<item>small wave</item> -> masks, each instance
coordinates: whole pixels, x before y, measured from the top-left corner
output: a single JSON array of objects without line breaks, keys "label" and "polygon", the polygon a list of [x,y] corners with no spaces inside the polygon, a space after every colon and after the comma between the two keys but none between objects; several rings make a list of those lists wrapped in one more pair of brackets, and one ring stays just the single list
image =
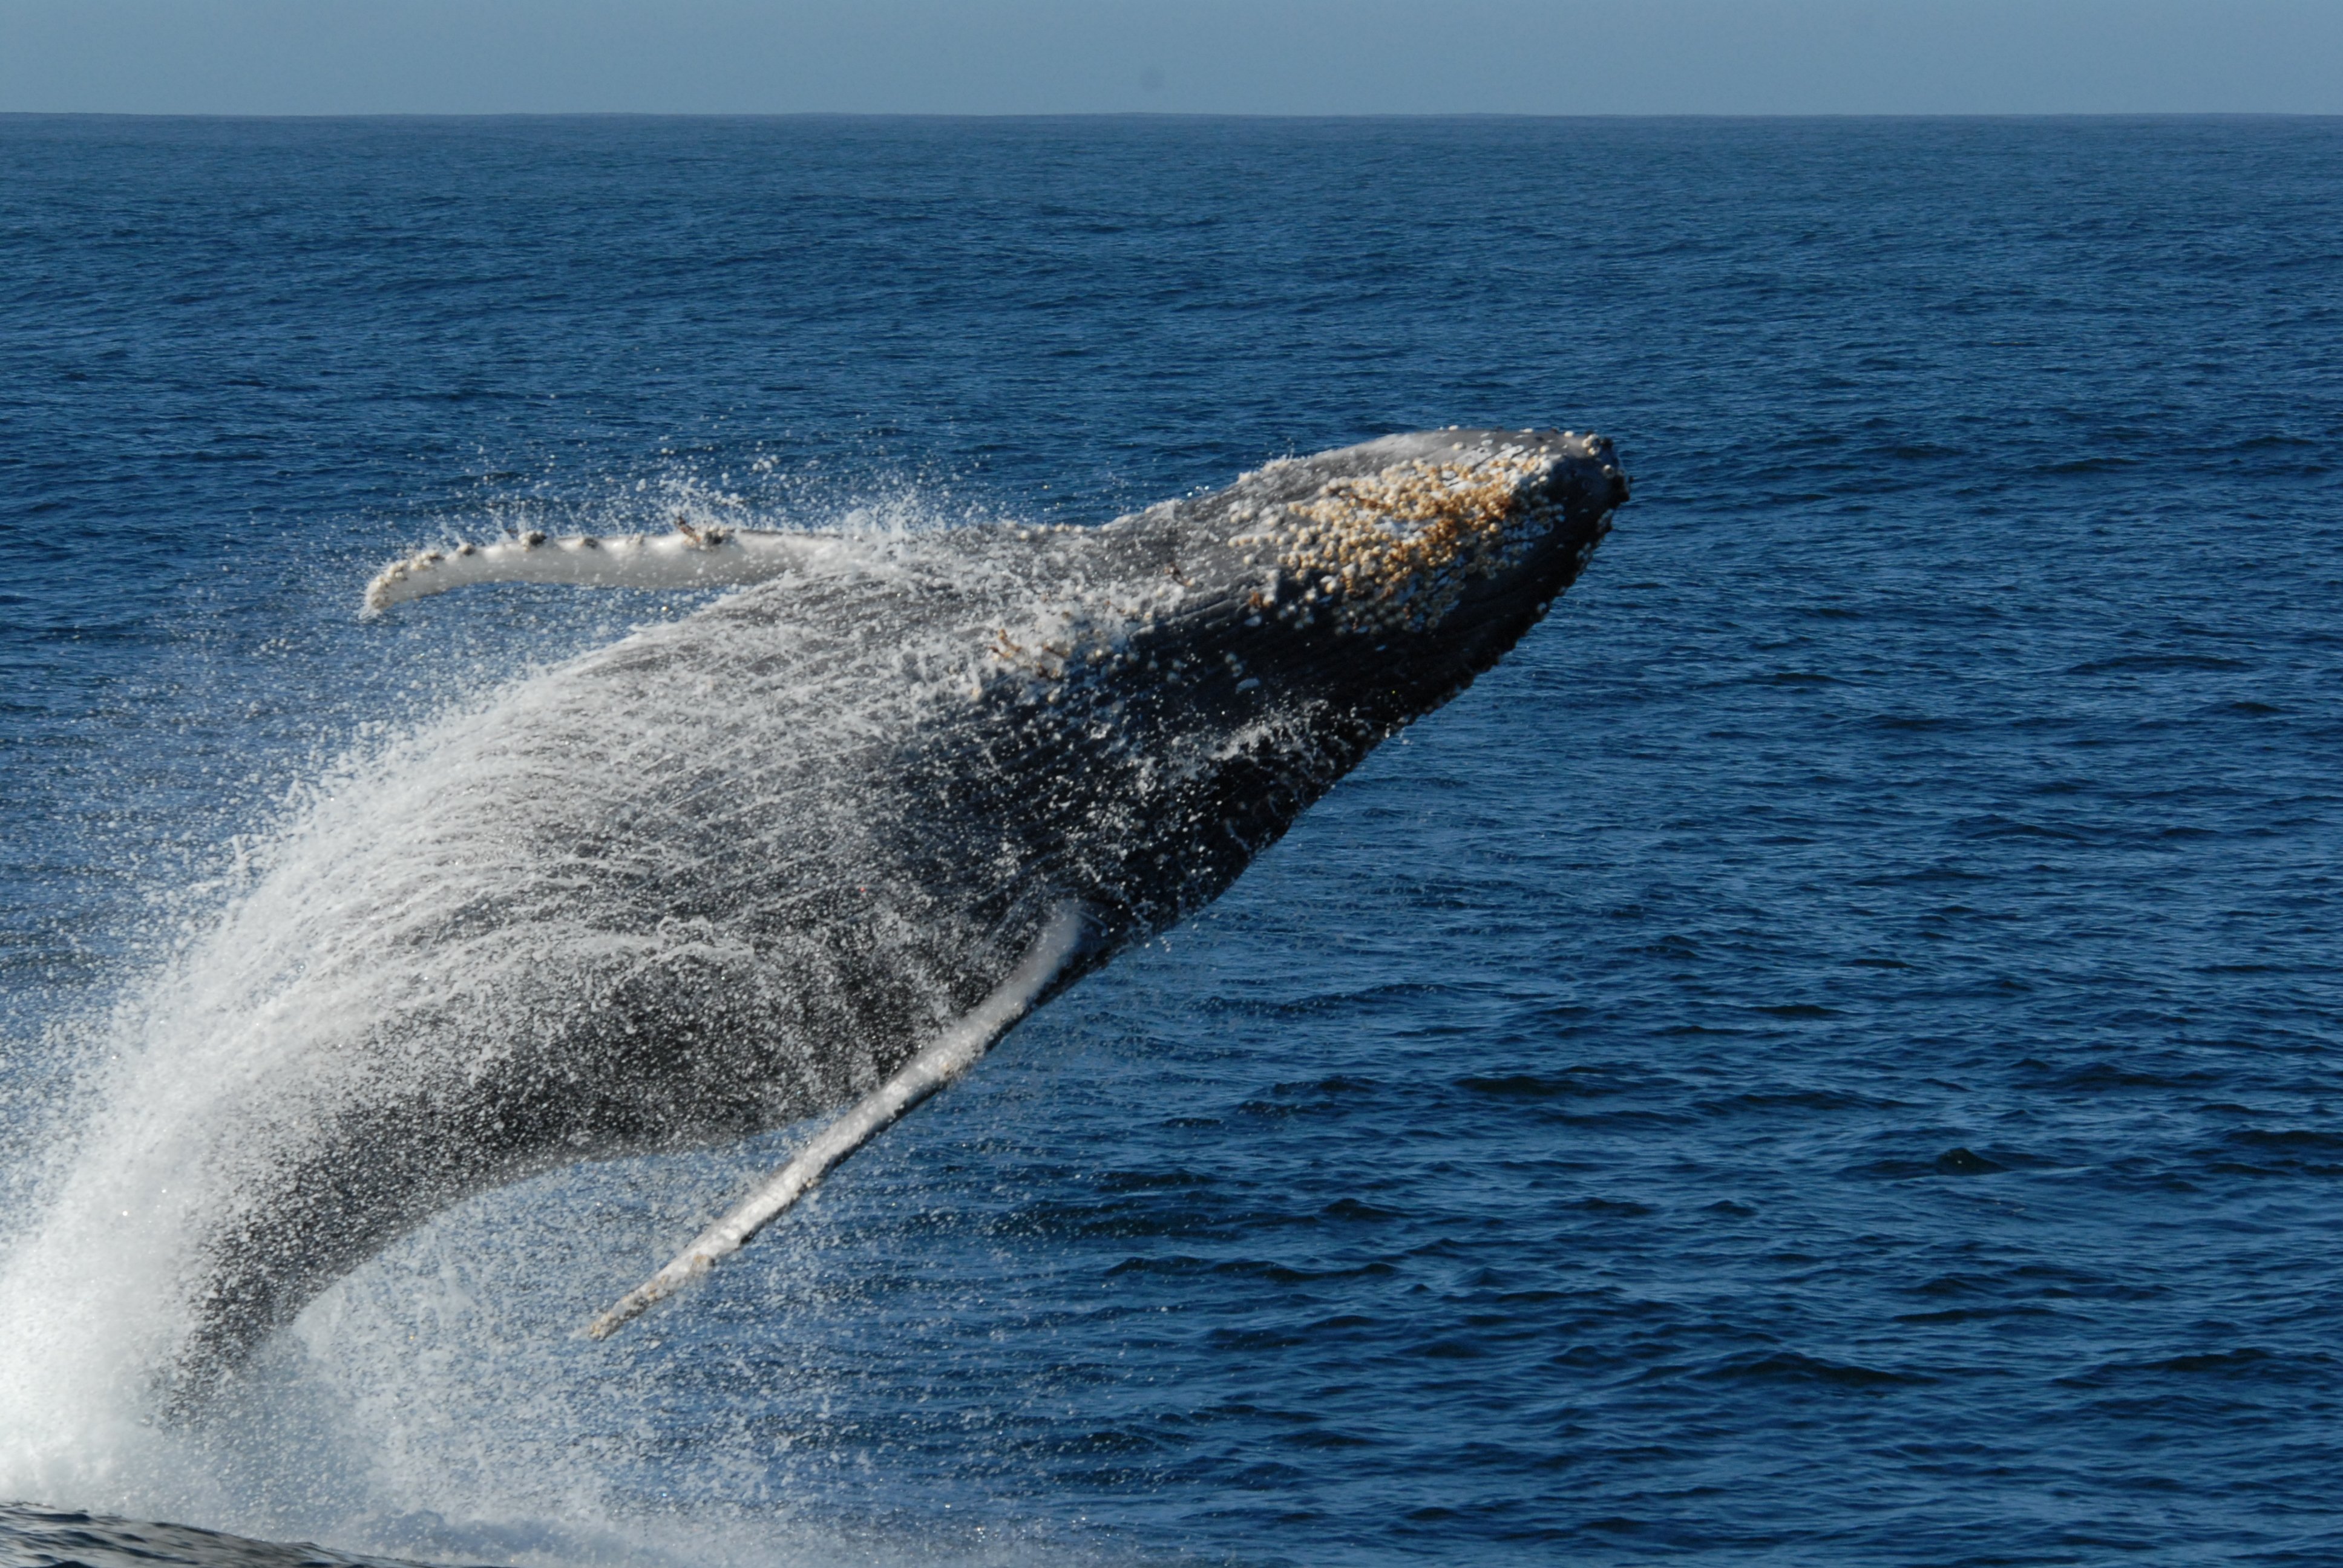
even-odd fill
[{"label": "small wave", "polygon": [[2244,670],[2254,667],[2247,661],[2207,655],[2170,654],[2141,654],[2117,657],[2070,666],[2064,673],[2074,676],[2088,676],[2111,673],[2163,673]]},{"label": "small wave", "polygon": [[1869,1367],[1857,1363],[1835,1362],[1795,1352],[1745,1352],[1690,1373],[1694,1379],[1710,1382],[1741,1382],[1877,1390],[1924,1384],[1936,1381],[1927,1375]]},{"label": "small wave", "polygon": [[1548,1074],[1519,1073],[1493,1076],[1470,1076],[1455,1080],[1456,1086],[1471,1093],[1504,1099],[1542,1101],[1566,1097],[1598,1098],[1627,1091],[1633,1086],[1594,1076],[1598,1070],[1574,1069]]},{"label": "small wave", "polygon": [[415,1560],[338,1553],[309,1543],[291,1543],[261,1541],[187,1525],[137,1522],[102,1514],[0,1504],[0,1560],[54,1568],[420,1568]]}]

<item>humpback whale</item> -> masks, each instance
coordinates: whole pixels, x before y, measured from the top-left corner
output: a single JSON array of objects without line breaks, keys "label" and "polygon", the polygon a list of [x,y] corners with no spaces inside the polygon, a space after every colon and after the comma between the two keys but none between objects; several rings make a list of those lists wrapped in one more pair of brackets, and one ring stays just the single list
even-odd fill
[{"label": "humpback whale", "polygon": [[739,1245],[863,1141],[963,1070],[1021,1016],[1116,953],[1204,906],[1379,741],[1454,696],[1513,645],[1581,571],[1629,490],[1609,441],[1568,432],[1447,428],[1270,464],[1224,487],[1091,527],[1001,524],[871,537],[685,528],[666,538],[519,538],[415,554],[368,585],[366,610],[377,615],[447,589],[509,580],[736,589],[425,724],[385,755],[327,784],[136,1008],[146,1020],[19,1270],[86,1301],[130,1291],[144,1302],[138,1359],[167,1407],[195,1409],[270,1333],[342,1272],[467,1194],[580,1160],[709,1145],[847,1108],[795,1160],[593,1325],[606,1333]]}]

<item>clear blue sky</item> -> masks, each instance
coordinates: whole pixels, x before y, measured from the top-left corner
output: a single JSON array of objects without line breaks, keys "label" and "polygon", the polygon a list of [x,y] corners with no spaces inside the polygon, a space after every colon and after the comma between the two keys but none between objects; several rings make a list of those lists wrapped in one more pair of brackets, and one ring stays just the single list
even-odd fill
[{"label": "clear blue sky", "polygon": [[265,113],[706,112],[1720,113],[2343,112],[2343,0],[0,0],[0,111]]}]

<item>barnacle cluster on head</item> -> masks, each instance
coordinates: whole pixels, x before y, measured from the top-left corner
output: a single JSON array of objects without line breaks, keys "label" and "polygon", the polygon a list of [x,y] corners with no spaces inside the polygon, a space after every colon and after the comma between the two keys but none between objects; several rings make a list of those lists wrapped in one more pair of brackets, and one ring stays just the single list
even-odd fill
[{"label": "barnacle cluster on head", "polygon": [[[1321,613],[1332,616],[1338,629],[1357,633],[1427,629],[1442,622],[1474,579],[1492,577],[1520,563],[1561,519],[1562,504],[1550,497],[1548,481],[1564,457],[1551,450],[1509,445],[1409,460],[1364,475],[1330,479],[1312,497],[1255,514],[1266,527],[1231,544],[1268,546],[1298,592],[1274,595],[1274,613],[1288,623],[1309,624]],[[1272,608],[1272,596],[1258,596],[1262,609]]]}]

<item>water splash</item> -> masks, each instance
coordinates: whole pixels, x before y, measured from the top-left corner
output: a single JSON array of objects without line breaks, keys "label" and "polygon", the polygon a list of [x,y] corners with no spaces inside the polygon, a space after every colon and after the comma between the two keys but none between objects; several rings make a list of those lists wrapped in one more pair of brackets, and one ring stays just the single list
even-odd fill
[{"label": "water splash", "polygon": [[[52,1055],[79,1060],[78,1080],[22,1085],[27,1151],[7,1171],[11,1222],[0,1243],[0,1495],[442,1558],[600,1561],[889,1557],[894,1547],[807,1524],[791,1530],[821,1548],[775,1546],[770,1528],[790,1503],[776,1492],[771,1452],[703,1451],[661,1485],[634,1486],[640,1452],[659,1446],[639,1357],[579,1353],[567,1331],[773,1153],[769,1140],[705,1156],[561,1171],[471,1201],[328,1289],[270,1342],[200,1424],[157,1421],[154,1375],[195,1331],[185,1283],[204,1267],[202,1242],[276,1198],[258,1172],[332,1107],[412,1091],[450,1049],[416,1030],[387,1054],[342,1049],[468,990],[495,1025],[545,1021],[545,1000],[597,962],[731,957],[712,917],[615,933],[569,880],[525,918],[480,922],[479,906],[543,879],[542,846],[625,807],[606,788],[615,769],[641,784],[629,800],[711,799],[729,826],[703,824],[695,866],[754,858],[779,829],[729,837],[745,812],[779,809],[792,831],[848,842],[872,802],[832,798],[808,782],[814,765],[938,683],[906,681],[902,653],[815,680],[785,655],[806,639],[786,626],[760,642],[739,622],[712,649],[704,678],[781,652],[763,687],[787,689],[754,735],[698,745],[744,710],[578,705],[580,673],[679,635],[662,623],[577,658],[447,694],[436,712],[372,731],[278,801],[271,821],[227,844],[214,876],[168,895],[177,931],[110,1010],[55,1031]],[[833,505],[824,514],[865,564],[959,522],[908,490]],[[684,475],[595,503],[606,520],[683,508],[731,518],[741,508]],[[724,799],[717,775],[759,745],[780,759],[753,799]],[[691,1507],[689,1523],[646,1524],[643,1497]],[[710,1510],[738,1513],[734,1547]],[[693,882],[692,868],[669,861],[658,873]],[[950,1001],[930,980],[931,1015]]]}]

